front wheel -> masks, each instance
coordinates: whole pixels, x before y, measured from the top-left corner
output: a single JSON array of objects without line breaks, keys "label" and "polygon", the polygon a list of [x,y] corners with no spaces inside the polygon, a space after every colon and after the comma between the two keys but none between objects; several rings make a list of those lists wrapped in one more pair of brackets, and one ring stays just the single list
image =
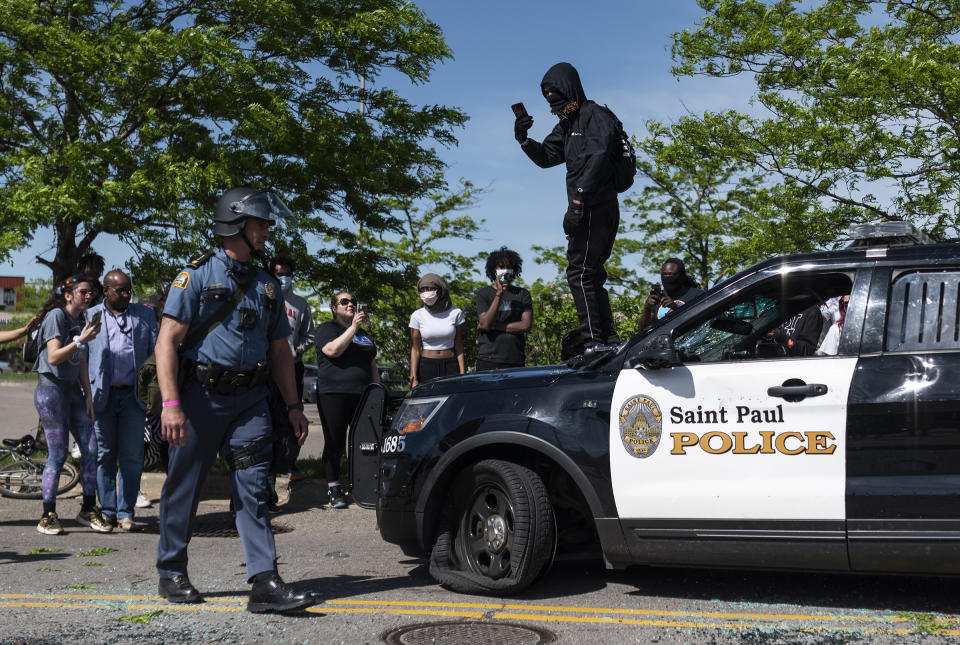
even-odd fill
[{"label": "front wheel", "polygon": [[517,464],[498,460],[485,460],[472,465],[456,482],[447,501],[446,511],[431,555],[430,573],[439,583],[455,591],[474,594],[506,595],[518,593],[529,585],[548,569],[552,561],[556,539],[556,526],[553,512],[545,486],[537,473]]},{"label": "front wheel", "polygon": [[[21,459],[0,467],[0,494],[9,497],[23,499],[42,499],[42,474],[45,464],[45,460],[33,459]],[[66,461],[61,469],[57,489],[57,495],[61,494],[73,488],[79,482],[79,473],[76,467]]]}]

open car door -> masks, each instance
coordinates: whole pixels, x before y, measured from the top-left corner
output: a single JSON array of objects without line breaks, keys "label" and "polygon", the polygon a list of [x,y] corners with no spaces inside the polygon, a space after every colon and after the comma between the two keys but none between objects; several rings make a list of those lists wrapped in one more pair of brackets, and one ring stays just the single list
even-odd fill
[{"label": "open car door", "polygon": [[380,383],[372,383],[364,390],[351,426],[348,441],[349,470],[351,494],[355,502],[363,508],[375,508],[378,500],[380,459],[380,448],[387,411],[388,389]]}]

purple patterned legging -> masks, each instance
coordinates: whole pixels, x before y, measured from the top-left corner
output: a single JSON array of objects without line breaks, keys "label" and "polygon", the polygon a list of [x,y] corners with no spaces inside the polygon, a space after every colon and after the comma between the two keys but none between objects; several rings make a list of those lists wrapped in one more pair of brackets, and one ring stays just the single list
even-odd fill
[{"label": "purple patterned legging", "polygon": [[81,451],[81,483],[84,496],[96,495],[97,451],[97,441],[92,422],[86,411],[84,398],[78,384],[74,382],[59,386],[47,383],[36,386],[35,403],[45,434],[48,447],[48,458],[42,474],[42,498],[44,503],[55,503],[60,471],[67,457],[70,433],[74,436]]}]

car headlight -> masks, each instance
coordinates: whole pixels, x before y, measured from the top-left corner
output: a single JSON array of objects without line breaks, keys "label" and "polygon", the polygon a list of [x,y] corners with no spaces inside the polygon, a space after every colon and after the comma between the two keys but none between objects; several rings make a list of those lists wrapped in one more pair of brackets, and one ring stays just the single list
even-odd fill
[{"label": "car headlight", "polygon": [[394,418],[391,430],[399,434],[408,434],[421,431],[449,397],[441,396],[442,397],[419,398],[410,399],[404,402]]}]

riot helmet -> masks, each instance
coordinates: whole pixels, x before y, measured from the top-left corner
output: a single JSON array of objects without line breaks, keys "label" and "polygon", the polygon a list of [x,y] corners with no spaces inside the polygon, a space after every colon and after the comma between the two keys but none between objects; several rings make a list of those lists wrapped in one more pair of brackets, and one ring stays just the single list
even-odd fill
[{"label": "riot helmet", "polygon": [[291,212],[279,197],[272,191],[259,190],[246,187],[230,189],[223,194],[217,203],[214,215],[214,233],[219,236],[228,237],[242,233],[247,216],[267,221],[271,225],[276,222],[278,218],[292,216]]}]

